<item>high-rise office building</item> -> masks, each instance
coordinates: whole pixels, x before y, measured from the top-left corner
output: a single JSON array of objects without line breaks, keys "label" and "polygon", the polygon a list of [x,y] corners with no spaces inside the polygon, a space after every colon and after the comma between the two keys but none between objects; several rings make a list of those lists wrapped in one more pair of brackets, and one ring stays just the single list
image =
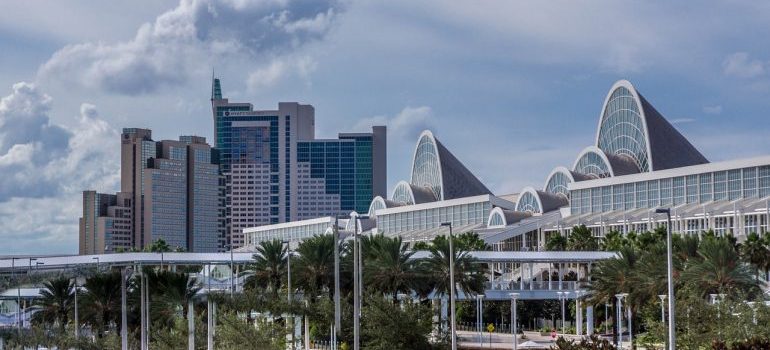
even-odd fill
[{"label": "high-rise office building", "polygon": [[212,83],[212,108],[215,130],[215,146],[220,152],[221,168],[226,178],[226,211],[228,235],[233,246],[238,247],[244,244],[242,228],[292,221],[300,219],[347,213],[354,210],[365,211],[371,199],[386,192],[386,130],[384,126],[374,127],[372,133],[340,134],[338,139],[315,140],[315,112],[313,106],[290,102],[279,103],[277,110],[254,110],[253,104],[231,102],[222,96],[220,81],[215,78]]},{"label": "high-rise office building", "polygon": [[203,137],[193,136],[181,136],[179,141],[169,140],[153,141],[149,129],[125,128],[121,136],[121,192],[116,195],[101,194],[91,191],[84,191],[83,217],[80,223],[80,253],[87,254],[134,249],[141,249],[162,238],[170,247],[195,252],[210,252],[224,249],[224,196],[223,181],[219,169],[219,158],[217,152],[208,145]]},{"label": "high-rise office building", "polygon": [[111,194],[98,193],[94,191],[83,191],[83,216],[79,221],[80,230],[79,254],[98,254],[132,249],[132,235],[131,194],[120,192],[115,195]]}]

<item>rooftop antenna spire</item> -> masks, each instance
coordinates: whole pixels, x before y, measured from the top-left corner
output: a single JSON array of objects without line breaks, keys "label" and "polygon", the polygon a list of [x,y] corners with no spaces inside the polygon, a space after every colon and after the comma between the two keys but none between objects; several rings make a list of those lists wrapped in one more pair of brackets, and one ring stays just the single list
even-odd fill
[{"label": "rooftop antenna spire", "polygon": [[220,99],[222,99],[221,87],[219,79],[216,78],[214,68],[212,68],[212,76],[211,99],[212,101]]}]

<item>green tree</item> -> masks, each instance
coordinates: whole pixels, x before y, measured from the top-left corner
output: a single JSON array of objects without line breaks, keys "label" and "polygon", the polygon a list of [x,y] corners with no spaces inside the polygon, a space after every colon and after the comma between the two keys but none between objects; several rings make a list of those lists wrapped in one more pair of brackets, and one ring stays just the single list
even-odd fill
[{"label": "green tree", "polygon": [[148,251],[156,253],[165,252],[171,252],[172,250],[171,248],[164,239],[160,238],[152,242],[152,244],[145,250],[150,250]]},{"label": "green tree", "polygon": [[172,329],[177,320],[186,318],[189,303],[201,289],[196,283],[194,279],[190,278],[187,274],[167,271],[157,271],[149,270],[146,271],[149,290],[151,292],[150,305],[150,315],[154,325],[160,325],[166,329]]},{"label": "green tree", "polygon": [[334,249],[335,245],[333,235],[329,234],[317,235],[305,240],[300,243],[297,250],[298,256],[292,259],[292,282],[304,291],[309,300],[314,301],[322,292],[331,290],[334,282]]},{"label": "green tree", "polygon": [[427,339],[431,331],[432,313],[430,307],[419,303],[413,303],[405,300],[402,305],[390,303],[379,297],[375,297],[367,300],[362,311],[365,322],[362,322],[362,338],[363,348],[375,350],[424,350],[431,349],[431,345]]},{"label": "green tree", "polygon": [[595,251],[599,249],[598,239],[594,237],[592,232],[584,225],[583,225],[573,227],[567,241],[566,248],[567,250],[576,251]]},{"label": "green tree", "polygon": [[40,298],[34,300],[33,305],[38,310],[33,316],[31,321],[35,324],[42,324],[51,327],[57,328],[60,333],[64,333],[66,325],[69,321],[69,316],[73,310],[74,283],[70,278],[64,277],[60,277],[43,283],[43,288],[40,293]]},{"label": "green tree", "polygon": [[365,285],[372,290],[383,293],[392,297],[394,303],[397,302],[398,293],[409,293],[413,291],[423,289],[418,286],[425,281],[425,276],[418,262],[412,259],[413,252],[408,250],[408,246],[402,243],[401,237],[388,237],[381,234],[370,237],[368,241],[370,246],[365,249],[367,258],[364,273]]},{"label": "green tree", "polygon": [[275,240],[261,242],[256,248],[257,252],[253,257],[254,261],[250,267],[254,274],[246,283],[246,287],[257,287],[266,289],[276,297],[281,287],[281,284],[286,275],[287,259],[288,254],[286,245],[281,240],[273,239]]},{"label": "green tree", "polygon": [[713,293],[748,292],[756,292],[758,288],[757,282],[753,277],[749,268],[740,261],[739,256],[730,240],[725,238],[707,238],[702,241],[698,249],[699,259],[688,265],[682,275],[685,282],[690,284],[704,296]]},{"label": "green tree", "polygon": [[618,230],[612,230],[606,234],[603,238],[600,243],[600,248],[605,251],[619,251],[624,245],[628,244],[627,240],[623,236]]},{"label": "green tree", "polygon": [[[433,241],[429,250],[430,256],[421,262],[421,263],[430,283],[430,289],[440,295],[447,295],[449,292],[450,281],[449,260],[449,241],[443,236],[437,236]],[[464,294],[472,296],[477,294],[483,292],[484,288],[486,266],[468,254],[468,252],[457,247],[457,244],[454,244],[454,261],[455,283]],[[457,243],[457,238],[454,238],[454,243]]]},{"label": "green tree", "polygon": [[556,233],[548,236],[545,246],[547,251],[565,251],[568,243],[567,238],[562,235],[558,233]]},{"label": "green tree", "polygon": [[770,250],[766,245],[764,240],[756,233],[751,232],[741,246],[740,250],[741,258],[754,267],[756,279],[759,280],[759,271],[767,266],[770,259]]},{"label": "green tree", "polygon": [[98,274],[91,277],[87,278],[84,286],[83,301],[80,311],[83,314],[85,322],[90,325],[95,330],[97,337],[101,338],[111,325],[115,325],[119,328],[120,324],[121,306],[121,274],[118,272]]}]

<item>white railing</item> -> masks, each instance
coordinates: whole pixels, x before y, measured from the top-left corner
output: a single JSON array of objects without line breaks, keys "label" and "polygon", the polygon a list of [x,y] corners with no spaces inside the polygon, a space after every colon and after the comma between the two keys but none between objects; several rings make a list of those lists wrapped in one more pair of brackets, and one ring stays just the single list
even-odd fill
[{"label": "white railing", "polygon": [[550,290],[557,291],[561,290],[568,291],[578,289],[579,285],[578,282],[572,281],[562,281],[561,283],[557,281],[540,281],[530,282],[526,281],[522,282],[516,281],[497,281],[493,282],[486,282],[486,290],[493,290]]}]

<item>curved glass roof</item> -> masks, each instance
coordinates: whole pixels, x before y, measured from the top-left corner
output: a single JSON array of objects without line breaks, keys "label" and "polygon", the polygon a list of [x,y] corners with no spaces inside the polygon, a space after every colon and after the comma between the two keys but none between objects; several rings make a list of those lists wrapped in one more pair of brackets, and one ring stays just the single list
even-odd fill
[{"label": "curved glass roof", "polygon": [[579,173],[593,176],[597,178],[612,177],[612,170],[611,166],[603,155],[600,150],[589,147],[581,153],[572,170]]},{"label": "curved glass roof", "polygon": [[488,221],[488,226],[493,227],[501,226],[505,226],[505,220],[502,214],[501,214],[497,212],[493,212]]},{"label": "curved glass roof", "polygon": [[385,201],[382,197],[378,196],[372,200],[368,212],[368,216],[373,217],[371,216],[376,216],[376,211],[381,209],[385,209],[387,207]]},{"label": "curved glass roof", "polygon": [[596,145],[607,154],[625,155],[633,159],[639,169],[643,172],[650,172],[647,132],[645,124],[642,117],[640,104],[629,89],[624,86],[619,86],[611,93],[603,111]]},{"label": "curved glass roof", "polygon": [[542,213],[540,202],[536,195],[530,191],[526,191],[521,193],[516,206],[516,211],[524,212],[537,213]]},{"label": "curved glass roof", "polygon": [[443,188],[440,159],[435,140],[432,135],[428,133],[424,133],[419,140],[415,153],[411,179],[411,183],[418,186],[430,187],[433,191],[435,195],[439,200],[443,199],[442,192]]},{"label": "curved glass roof", "polygon": [[567,173],[563,171],[559,170],[554,172],[548,179],[544,188],[545,192],[564,195],[565,197],[569,198],[568,184],[574,181],[573,180],[572,177]]},{"label": "curved glass roof", "polygon": [[397,185],[394,190],[391,198],[394,202],[401,203],[408,205],[412,205],[415,204],[414,196],[411,188],[410,184],[404,181],[400,181]]}]

